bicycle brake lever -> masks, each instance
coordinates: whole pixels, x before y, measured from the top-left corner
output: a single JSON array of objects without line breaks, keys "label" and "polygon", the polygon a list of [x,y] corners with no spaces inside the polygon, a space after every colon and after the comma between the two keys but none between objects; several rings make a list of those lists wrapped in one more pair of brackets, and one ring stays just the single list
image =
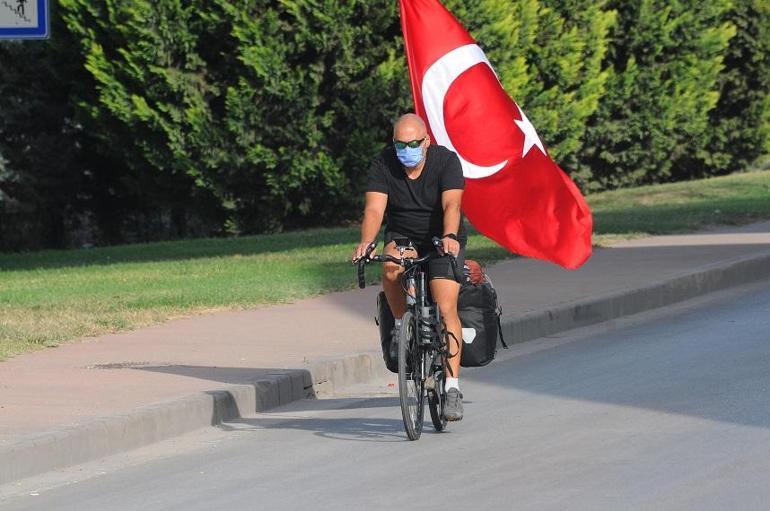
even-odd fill
[{"label": "bicycle brake lever", "polygon": [[465,279],[464,271],[459,268],[458,269],[457,258],[452,254],[450,260],[452,269],[455,279],[458,283],[462,284]]},{"label": "bicycle brake lever", "polygon": [[352,264],[356,264],[360,262],[358,261],[365,260],[369,261],[369,256],[374,249],[376,248],[377,242],[373,240],[367,247],[363,256],[352,260]]}]

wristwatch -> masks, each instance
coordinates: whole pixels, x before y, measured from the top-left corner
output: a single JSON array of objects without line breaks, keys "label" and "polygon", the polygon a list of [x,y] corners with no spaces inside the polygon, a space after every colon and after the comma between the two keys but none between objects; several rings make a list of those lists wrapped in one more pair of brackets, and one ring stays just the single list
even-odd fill
[{"label": "wristwatch", "polygon": [[443,238],[447,238],[451,239],[455,241],[458,241],[457,235],[454,233],[448,233],[443,236]]}]

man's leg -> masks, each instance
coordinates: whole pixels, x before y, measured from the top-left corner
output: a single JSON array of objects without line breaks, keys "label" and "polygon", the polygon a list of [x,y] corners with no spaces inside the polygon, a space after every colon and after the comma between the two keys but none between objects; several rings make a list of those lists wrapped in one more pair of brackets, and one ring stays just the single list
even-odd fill
[{"label": "man's leg", "polygon": [[[391,262],[385,262],[383,265],[382,279],[383,289],[392,312],[395,319],[400,319],[406,311],[406,297],[402,287],[401,276],[404,270],[402,266]],[[396,246],[396,242],[392,241],[384,247],[383,254],[390,255],[396,257],[400,257],[400,253]],[[405,256],[412,257],[417,257],[417,252],[413,249],[407,249],[404,253]]]},{"label": "man's leg", "polygon": [[462,330],[457,309],[460,285],[455,280],[438,278],[430,281],[432,295],[438,306],[449,335],[447,340],[449,353],[455,356],[448,359],[449,373],[445,375],[446,379],[445,386],[447,398],[445,412],[446,420],[457,421],[463,418],[463,411],[462,394],[459,388],[459,376],[462,345]]},{"label": "man's leg", "polygon": [[[383,263],[383,288],[390,308],[395,320],[394,328],[389,347],[389,358],[395,362],[398,358],[398,332],[401,326],[401,319],[406,311],[406,297],[402,285],[401,277],[404,271],[403,267],[397,264],[390,262]],[[383,253],[389,255],[396,257],[400,257],[400,250],[396,248],[396,244],[393,240],[384,247]],[[408,249],[404,251],[404,256],[414,257],[418,256],[416,250]]]},{"label": "man's leg", "polygon": [[446,325],[448,332],[452,334],[448,336],[449,352],[457,355],[448,359],[448,364],[451,370],[451,374],[447,374],[447,377],[451,377],[458,378],[460,369],[460,359],[462,347],[462,329],[457,310],[457,306],[459,294],[460,284],[451,279],[434,279],[430,282],[431,292],[434,300],[438,305],[442,318]]}]

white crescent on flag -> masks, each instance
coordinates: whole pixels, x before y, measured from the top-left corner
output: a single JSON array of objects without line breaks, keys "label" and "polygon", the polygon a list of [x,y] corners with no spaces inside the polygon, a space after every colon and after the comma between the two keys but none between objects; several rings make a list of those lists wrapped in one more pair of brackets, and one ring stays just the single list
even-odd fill
[{"label": "white crescent on flag", "polygon": [[447,53],[438,60],[426,71],[422,81],[422,94],[427,120],[438,144],[444,146],[458,154],[466,178],[483,178],[494,174],[506,166],[507,160],[501,162],[491,166],[480,166],[469,161],[456,149],[449,136],[445,126],[444,113],[444,101],[450,86],[465,71],[478,64],[485,64],[495,73],[492,67],[481,48],[475,44],[469,44],[457,48]]}]

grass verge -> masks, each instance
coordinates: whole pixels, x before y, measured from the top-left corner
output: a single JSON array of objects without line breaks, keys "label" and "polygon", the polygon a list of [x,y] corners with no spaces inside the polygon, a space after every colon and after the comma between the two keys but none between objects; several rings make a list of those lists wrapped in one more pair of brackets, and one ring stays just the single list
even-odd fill
[{"label": "grass verge", "polygon": [[[336,228],[231,239],[206,239],[75,250],[0,255],[0,360],[25,352],[85,337],[134,328],[174,318],[207,311],[239,309],[284,302],[354,287],[356,274],[348,259],[359,233],[353,228]],[[770,217],[770,170],[703,180],[607,192],[588,197],[595,217],[595,243],[602,246],[618,239],[654,234],[685,232],[716,224],[737,224]],[[467,257],[487,262],[511,256],[504,250],[480,235],[470,236]],[[379,280],[374,270],[369,275],[372,281]]]}]

